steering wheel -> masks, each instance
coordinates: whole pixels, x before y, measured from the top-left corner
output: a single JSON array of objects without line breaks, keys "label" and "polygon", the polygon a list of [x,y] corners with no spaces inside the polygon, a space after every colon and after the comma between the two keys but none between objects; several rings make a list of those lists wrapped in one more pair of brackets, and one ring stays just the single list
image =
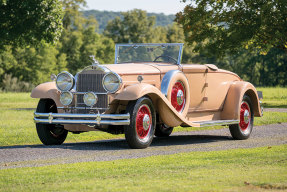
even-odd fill
[{"label": "steering wheel", "polygon": [[153,62],[158,62],[156,61],[160,58],[167,58],[169,62],[170,61],[174,61],[175,65],[177,62],[177,60],[169,56],[165,55],[161,55],[157,57],[156,57]]}]

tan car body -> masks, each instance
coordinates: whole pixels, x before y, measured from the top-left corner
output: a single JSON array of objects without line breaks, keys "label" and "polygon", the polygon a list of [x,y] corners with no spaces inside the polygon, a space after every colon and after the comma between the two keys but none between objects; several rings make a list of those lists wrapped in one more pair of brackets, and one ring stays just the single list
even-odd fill
[{"label": "tan car body", "polygon": [[[161,63],[131,63],[127,64],[118,64],[102,65],[121,76],[122,80],[122,87],[114,94],[109,94],[109,108],[105,113],[117,113],[125,109],[129,101],[134,100],[146,95],[150,97],[156,110],[159,115],[162,122],[168,126],[173,127],[177,126],[200,127],[200,121],[227,120],[239,120],[239,115],[241,102],[244,95],[248,95],[252,101],[254,116],[262,116],[258,95],[256,90],[252,84],[244,81],[235,74],[225,70],[219,69],[215,66],[210,64],[203,65],[193,64],[189,64],[177,65]],[[165,75],[171,71],[178,71],[178,77],[183,81],[187,81],[188,87],[186,87],[187,94],[186,97],[186,105],[184,109],[181,113],[177,112],[171,104],[169,97],[162,93],[162,81]],[[63,107],[59,100],[60,92],[56,87],[55,82],[48,82],[39,85],[31,93],[31,98],[50,98],[56,103],[57,107]],[[64,125],[66,130],[73,131],[95,131],[95,128],[84,125]],[[142,81],[137,80],[139,76],[143,77]]]}]

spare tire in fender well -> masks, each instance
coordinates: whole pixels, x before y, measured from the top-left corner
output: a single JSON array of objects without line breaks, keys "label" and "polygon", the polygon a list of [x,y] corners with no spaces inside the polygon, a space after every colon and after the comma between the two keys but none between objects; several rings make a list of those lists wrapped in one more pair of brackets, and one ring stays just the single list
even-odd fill
[{"label": "spare tire in fender well", "polygon": [[184,73],[178,70],[170,70],[172,71],[168,71],[164,76],[161,83],[161,91],[170,102],[171,102],[172,98],[171,97],[172,90],[175,83],[179,82],[183,83],[183,86],[185,90],[184,96],[185,102],[184,107],[180,113],[185,117],[188,112],[188,110],[190,102],[190,88],[188,80],[184,74]]}]

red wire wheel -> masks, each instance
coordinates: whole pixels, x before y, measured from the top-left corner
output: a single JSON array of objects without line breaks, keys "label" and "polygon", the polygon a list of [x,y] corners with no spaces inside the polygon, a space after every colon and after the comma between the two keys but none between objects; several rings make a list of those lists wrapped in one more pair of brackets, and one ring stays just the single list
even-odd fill
[{"label": "red wire wheel", "polygon": [[245,101],[241,103],[240,116],[240,122],[239,124],[240,128],[243,132],[247,130],[250,124],[251,116],[250,108],[247,102],[245,102]]},{"label": "red wire wheel", "polygon": [[148,135],[151,129],[152,124],[152,120],[151,111],[148,105],[144,104],[139,109],[136,116],[136,130],[138,137],[142,140],[144,140]]},{"label": "red wire wheel", "polygon": [[181,81],[177,81],[173,86],[171,92],[171,103],[174,108],[179,112],[182,112],[184,108],[186,101],[185,93],[186,94],[185,88],[182,82]]},{"label": "red wire wheel", "polygon": [[229,129],[231,134],[234,139],[243,140],[248,139],[250,136],[253,129],[254,114],[253,112],[252,103],[250,98],[248,95],[244,95],[241,103],[239,107],[239,122],[240,123],[236,124],[229,125]]}]

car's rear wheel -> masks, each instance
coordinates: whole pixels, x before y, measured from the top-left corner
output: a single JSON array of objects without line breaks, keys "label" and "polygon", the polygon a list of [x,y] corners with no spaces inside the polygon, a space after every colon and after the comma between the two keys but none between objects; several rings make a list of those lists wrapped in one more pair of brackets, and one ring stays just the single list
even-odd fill
[{"label": "car's rear wheel", "polygon": [[135,148],[139,149],[148,147],[151,143],[153,139],[155,129],[156,121],[156,115],[154,107],[152,101],[147,97],[142,97],[138,99],[139,100],[129,102],[128,106],[127,107],[127,111],[130,115],[130,124],[129,126],[125,126],[125,137],[128,144],[131,148]]},{"label": "car's rear wheel", "polygon": [[[36,123],[36,128],[38,136],[42,143],[46,145],[59,145],[63,143],[67,137],[68,131],[64,129],[63,125],[51,124],[44,124]],[[57,109],[56,105],[53,100],[49,99],[40,99],[36,111],[42,113],[51,113],[49,112],[57,113]]]},{"label": "car's rear wheel", "polygon": [[251,100],[247,95],[244,95],[243,99],[240,106],[240,120],[239,124],[231,125],[229,127],[230,132],[233,138],[238,140],[242,140],[247,139],[250,137],[253,127],[254,116]]},{"label": "car's rear wheel", "polygon": [[167,125],[163,124],[157,124],[155,132],[155,136],[160,137],[167,137],[172,133],[173,129],[173,127],[168,127]]}]

